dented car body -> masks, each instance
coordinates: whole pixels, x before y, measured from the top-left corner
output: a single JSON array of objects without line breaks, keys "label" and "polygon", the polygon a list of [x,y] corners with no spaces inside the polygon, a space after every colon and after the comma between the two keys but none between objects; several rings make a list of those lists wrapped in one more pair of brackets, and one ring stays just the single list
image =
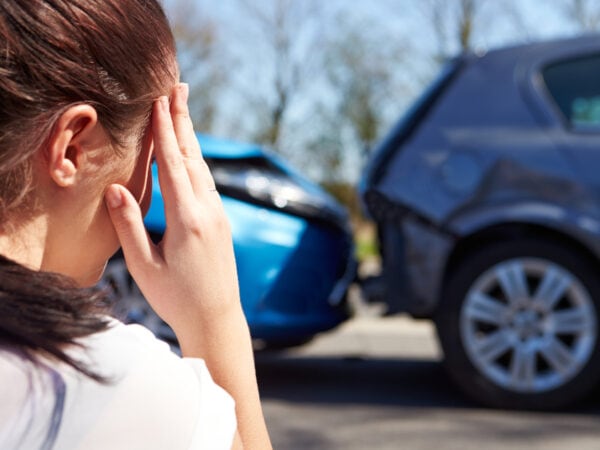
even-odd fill
[{"label": "dented car body", "polygon": [[[599,36],[532,44],[492,51],[484,55],[464,55],[448,63],[435,82],[375,150],[360,188],[366,209],[378,225],[388,310],[435,318],[445,355],[455,379],[465,388],[480,379],[488,385],[473,394],[481,400],[501,406],[537,407],[543,404],[563,405],[577,393],[568,388],[586,369],[586,378],[600,379],[598,347],[598,302],[595,283],[584,271],[600,275],[600,53]],[[565,271],[564,283],[575,278],[578,284],[567,285],[543,312],[540,299],[556,268]],[[569,339],[559,330],[565,311],[572,315]],[[574,360],[560,366],[556,354],[561,353]],[[496,347],[483,355],[481,348],[495,343]],[[562,263],[572,258],[581,268]],[[520,357],[523,348],[532,349],[527,357]],[[569,294],[581,285],[580,296]],[[522,290],[512,297],[510,288]]]}]

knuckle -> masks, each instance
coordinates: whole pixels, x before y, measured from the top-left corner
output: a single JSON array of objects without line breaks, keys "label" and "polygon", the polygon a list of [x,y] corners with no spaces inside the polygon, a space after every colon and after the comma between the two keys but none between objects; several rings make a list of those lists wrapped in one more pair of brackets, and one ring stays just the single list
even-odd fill
[{"label": "knuckle", "polygon": [[221,231],[227,233],[230,231],[230,223],[227,217],[224,213],[223,211],[219,210],[219,211],[212,215],[212,219],[213,225],[216,229]]},{"label": "knuckle", "polygon": [[174,167],[176,168],[180,166],[182,161],[180,155],[176,153],[171,153],[167,155],[165,155],[164,161],[167,166]]},{"label": "knuckle", "polygon": [[179,147],[182,154],[188,156],[188,157],[193,155],[195,154],[195,150],[192,145],[191,145],[187,143],[180,143]]},{"label": "knuckle", "polygon": [[115,224],[117,231],[122,237],[126,238],[134,235],[135,231],[136,224],[136,218],[132,213],[123,214],[122,219]]},{"label": "knuckle", "polygon": [[177,118],[176,119],[184,121],[191,121],[190,115],[189,114],[187,110],[184,110],[180,111],[173,115]]},{"label": "knuckle", "polygon": [[195,214],[191,214],[186,218],[184,225],[188,232],[194,236],[203,239],[206,234],[205,229],[205,225],[202,219],[199,215]]},{"label": "knuckle", "polygon": [[195,214],[190,215],[186,220],[185,225],[186,230],[193,236],[199,239],[206,240],[217,238],[220,236],[232,234],[229,221],[224,212],[222,212],[218,209],[209,208],[204,210],[204,214],[201,215]]}]

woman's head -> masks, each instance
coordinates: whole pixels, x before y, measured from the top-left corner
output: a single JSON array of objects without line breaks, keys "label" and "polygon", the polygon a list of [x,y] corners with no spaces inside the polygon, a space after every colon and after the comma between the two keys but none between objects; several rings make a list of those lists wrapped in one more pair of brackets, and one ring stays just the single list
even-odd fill
[{"label": "woman's head", "polygon": [[[98,192],[102,191],[101,181],[103,176],[112,174],[129,178],[145,178],[151,143],[147,128],[153,100],[169,92],[177,79],[174,41],[162,9],[156,0],[30,0],[26,1],[0,0],[0,234],[39,213],[40,203],[44,206],[44,195],[62,207],[61,199],[71,199],[74,189],[62,196],[65,187],[54,176],[52,163],[60,164],[56,151],[78,171],[77,187],[96,182]],[[89,206],[96,209],[93,220],[103,214],[101,203]],[[129,182],[129,179],[107,179],[107,182]],[[144,161],[138,162],[137,155],[140,151]],[[40,173],[48,176],[46,185]],[[114,151],[107,155],[107,147]]]}]

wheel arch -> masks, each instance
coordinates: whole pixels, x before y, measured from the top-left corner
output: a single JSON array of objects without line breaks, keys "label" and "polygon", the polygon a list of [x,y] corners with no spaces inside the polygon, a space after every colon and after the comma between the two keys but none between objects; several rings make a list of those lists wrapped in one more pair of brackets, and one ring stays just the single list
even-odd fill
[{"label": "wheel arch", "polygon": [[[473,355],[469,356],[462,332],[465,328],[461,319],[465,295],[483,269],[505,258],[539,252],[549,255],[554,255],[555,261],[564,261],[568,269],[581,276],[591,295],[590,301],[595,304],[596,318],[598,322],[598,307],[600,300],[600,284],[596,275],[598,270],[598,257],[580,241],[574,237],[548,227],[525,223],[504,223],[480,230],[453,249],[451,256],[456,273],[454,277],[446,277],[446,298],[438,306],[435,317],[439,341],[444,354],[444,363],[452,378],[463,391],[478,401],[497,407],[527,409],[557,409],[578,400],[597,386],[600,379],[600,348],[597,344],[599,335],[594,331],[594,341],[589,348],[582,365],[571,366],[575,372],[557,384],[541,390],[522,392],[509,389],[474,362]],[[508,372],[509,361],[505,355],[494,360]],[[481,251],[480,243],[489,243],[492,238],[491,246],[495,249],[491,252]],[[460,259],[471,255],[472,265],[460,264]]]},{"label": "wheel arch", "polygon": [[557,242],[570,248],[588,260],[591,265],[600,269],[600,255],[591,250],[582,240],[564,231],[546,225],[524,222],[505,222],[486,226],[458,239],[448,256],[442,281],[442,288],[439,292],[440,297],[460,262],[487,242],[499,242],[527,238]]}]

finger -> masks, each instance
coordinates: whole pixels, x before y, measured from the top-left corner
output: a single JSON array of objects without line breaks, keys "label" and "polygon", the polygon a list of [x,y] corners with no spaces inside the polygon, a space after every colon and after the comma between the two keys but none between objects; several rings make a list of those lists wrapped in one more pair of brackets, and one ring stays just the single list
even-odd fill
[{"label": "finger", "polygon": [[158,165],[159,180],[162,194],[165,200],[165,213],[168,223],[176,224],[177,215],[184,211],[188,211],[193,208],[195,199],[187,170],[176,137],[171,117],[167,97],[162,97],[155,102],[152,120],[155,154]]},{"label": "finger", "polygon": [[189,88],[187,84],[181,83],[174,90],[171,105],[171,114],[176,135],[180,150],[184,158],[184,162],[188,172],[194,192],[198,198],[207,191],[214,189],[215,183],[208,167],[202,157],[201,150],[198,140],[193,128],[193,124],[189,114],[188,100]]},{"label": "finger", "polygon": [[139,205],[131,193],[125,187],[115,184],[109,186],[105,193],[105,201],[112,222],[116,232],[124,254],[128,268],[133,277],[137,278],[141,276],[146,272],[149,265],[159,263],[160,258],[144,227],[141,211]]},{"label": "finger", "polygon": [[193,128],[193,124],[189,114],[189,109],[187,104],[189,93],[189,86],[184,83],[180,83],[174,89],[170,107],[173,124],[180,150],[184,158],[197,159],[201,158],[201,150]]}]

